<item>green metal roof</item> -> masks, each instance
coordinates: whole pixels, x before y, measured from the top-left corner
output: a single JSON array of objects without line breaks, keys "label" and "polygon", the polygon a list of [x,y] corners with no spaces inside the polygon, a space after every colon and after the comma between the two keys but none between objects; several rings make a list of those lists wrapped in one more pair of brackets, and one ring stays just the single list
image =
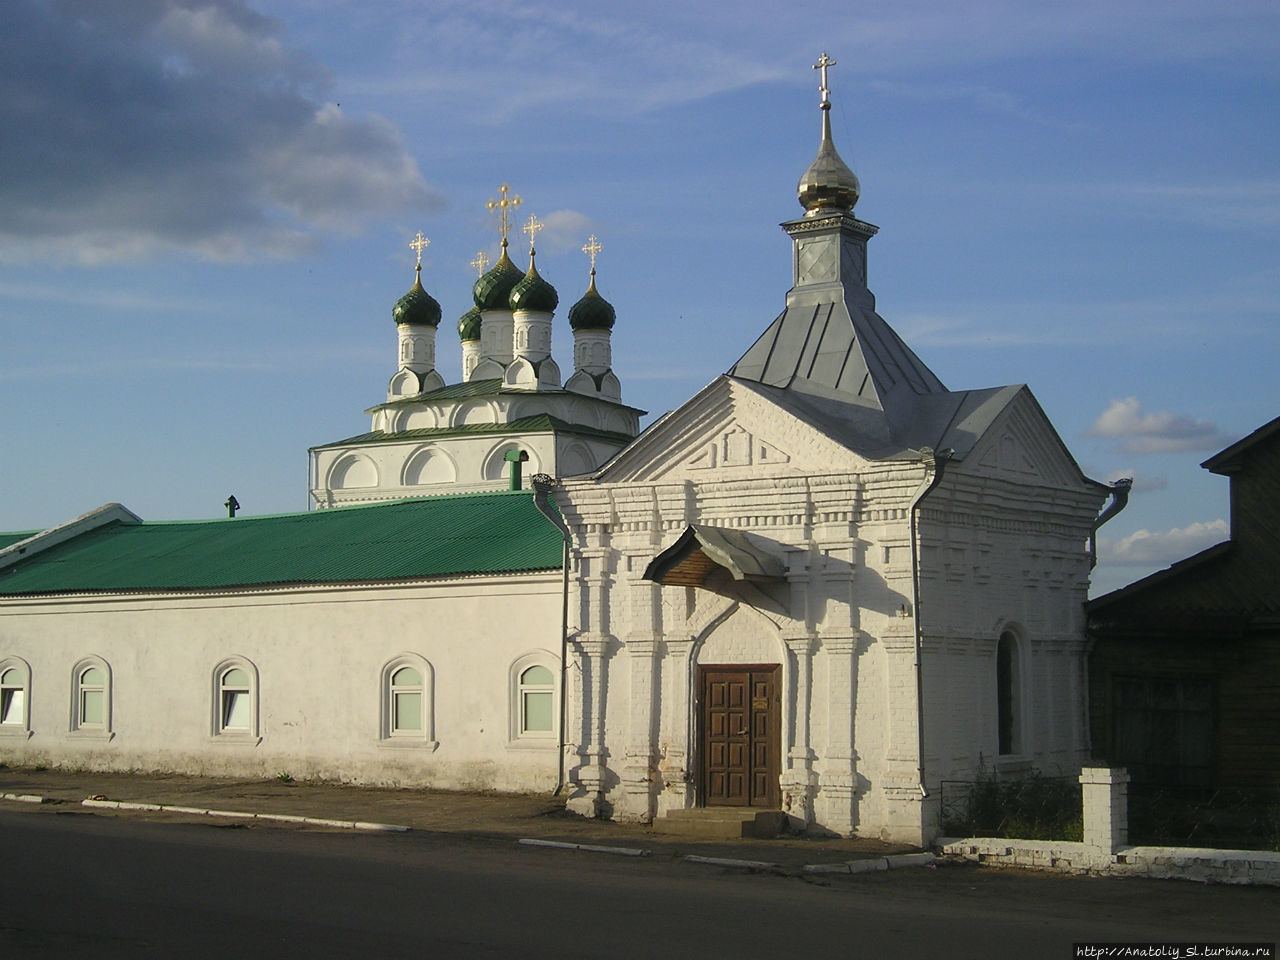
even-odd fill
[{"label": "green metal roof", "polygon": [[547,414],[540,414],[503,423],[464,424],[451,427],[417,428],[394,433],[371,432],[311,448],[317,450],[360,444],[401,442],[411,440],[511,433],[542,433],[555,432],[598,439],[625,444],[635,438],[628,434],[572,424]]},{"label": "green metal roof", "polygon": [[[570,393],[563,389],[552,390],[541,389],[535,394],[524,388],[505,387],[500,377],[480,380],[462,382],[412,396],[378,404],[367,409],[364,413],[371,414],[379,410],[437,402],[477,397],[503,395],[522,396]],[[615,401],[581,395],[576,395],[595,402],[629,410],[644,416],[646,411]]]},{"label": "green metal roof", "polygon": [[18,532],[0,532],[0,549],[2,549],[27,538],[33,536],[41,531],[35,530],[34,531]]},{"label": "green metal roof", "polygon": [[188,522],[109,523],[0,569],[0,595],[106,591],[201,590],[262,585],[361,582],[557,569],[562,564],[562,535],[534,506],[532,490],[442,496],[280,515]]}]

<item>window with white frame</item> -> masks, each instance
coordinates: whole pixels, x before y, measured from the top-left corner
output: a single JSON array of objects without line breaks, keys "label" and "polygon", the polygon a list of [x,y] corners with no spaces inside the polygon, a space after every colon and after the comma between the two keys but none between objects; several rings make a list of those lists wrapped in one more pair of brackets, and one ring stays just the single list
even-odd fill
[{"label": "window with white frame", "polygon": [[512,665],[510,674],[511,692],[511,711],[510,738],[512,742],[546,743],[556,738],[558,726],[558,690],[557,679],[558,663],[551,654],[533,653],[520,658]]},{"label": "window with white frame", "polygon": [[394,746],[422,746],[435,747],[433,710],[433,670],[430,663],[423,658],[413,654],[404,654],[384,664],[381,675],[381,694],[382,704],[381,737],[384,743]]},{"label": "window with white frame", "polygon": [[256,668],[251,662],[243,658],[236,657],[223,661],[215,667],[213,675],[213,732],[216,737],[232,740],[256,740],[258,736],[258,676]]},{"label": "window with white frame", "polygon": [[83,659],[75,665],[72,676],[71,731],[75,734],[87,736],[111,736],[111,673],[109,665],[101,658],[96,656]]},{"label": "window with white frame", "polygon": [[7,658],[0,661],[0,736],[27,736],[29,732],[29,707],[30,669],[25,662],[17,658]]}]

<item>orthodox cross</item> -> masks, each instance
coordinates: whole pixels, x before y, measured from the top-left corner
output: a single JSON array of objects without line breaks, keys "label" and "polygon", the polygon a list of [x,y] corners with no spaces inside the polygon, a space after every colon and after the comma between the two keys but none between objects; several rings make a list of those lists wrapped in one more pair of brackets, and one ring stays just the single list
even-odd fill
[{"label": "orthodox cross", "polygon": [[595,273],[595,263],[597,254],[602,251],[603,247],[599,242],[597,237],[594,234],[589,237],[587,244],[581,248],[583,252],[588,254],[590,260],[591,274],[593,277]]},{"label": "orthodox cross", "polygon": [[477,270],[477,275],[482,277],[490,261],[483,251],[479,251],[469,265]]},{"label": "orthodox cross", "polygon": [[817,63],[813,65],[813,69],[817,69],[821,71],[820,91],[823,103],[829,102],[828,76],[827,71],[829,67],[836,65],[836,61],[830,58],[824,50]]},{"label": "orthodox cross", "polygon": [[491,198],[486,204],[488,211],[498,210],[500,215],[500,230],[504,247],[506,246],[507,236],[509,229],[509,211],[522,204],[522,198],[518,195],[513,194],[508,198],[510,188],[504,181],[499,189],[502,198],[496,201]]},{"label": "orthodox cross", "polygon": [[422,231],[418,231],[416,237],[407,245],[417,252],[417,265],[420,269],[422,257],[422,251],[429,245],[431,241],[423,235]]},{"label": "orthodox cross", "polygon": [[534,241],[537,233],[543,229],[545,225],[531,214],[527,222],[521,230],[529,236],[531,252],[534,247]]}]

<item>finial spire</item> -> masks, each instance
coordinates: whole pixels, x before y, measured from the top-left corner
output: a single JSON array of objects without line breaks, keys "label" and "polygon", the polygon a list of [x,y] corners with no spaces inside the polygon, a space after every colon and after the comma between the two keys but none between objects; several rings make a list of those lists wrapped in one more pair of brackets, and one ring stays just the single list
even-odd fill
[{"label": "finial spire", "polygon": [[478,251],[474,259],[470,261],[469,265],[477,271],[477,276],[481,277],[491,262],[483,250]]},{"label": "finial spire", "polygon": [[535,240],[536,234],[544,228],[545,224],[537,219],[535,215],[530,214],[528,222],[520,229],[529,236],[530,248],[530,256],[534,255]]},{"label": "finial spire", "polygon": [[422,261],[422,253],[425,248],[429,246],[431,241],[423,235],[422,231],[418,231],[415,238],[409,242],[408,246],[412,249],[416,251],[417,257],[416,271],[420,274]]},{"label": "finial spire", "polygon": [[605,249],[596,238],[594,233],[587,238],[587,244],[581,251],[591,258],[591,276],[596,276],[596,254]]},{"label": "finial spire", "polygon": [[822,112],[821,135],[817,157],[802,176],[798,184],[798,199],[809,217],[830,213],[849,213],[858,201],[860,186],[857,178],[839,156],[832,140],[830,114],[831,107],[828,70],[837,63],[824,51],[812,68],[820,71],[820,107]]},{"label": "finial spire", "polygon": [[486,205],[487,209],[491,211],[498,210],[500,217],[500,229],[503,247],[507,247],[507,235],[509,231],[509,212],[520,205],[523,201],[519,195],[513,194],[509,197],[510,188],[504,180],[499,189],[501,199],[496,201],[491,198]]},{"label": "finial spire", "polygon": [[830,102],[827,71],[829,67],[834,66],[838,63],[829,57],[826,51],[823,51],[817,63],[812,68],[821,71],[819,91],[821,95],[821,107],[825,110],[830,108]]}]

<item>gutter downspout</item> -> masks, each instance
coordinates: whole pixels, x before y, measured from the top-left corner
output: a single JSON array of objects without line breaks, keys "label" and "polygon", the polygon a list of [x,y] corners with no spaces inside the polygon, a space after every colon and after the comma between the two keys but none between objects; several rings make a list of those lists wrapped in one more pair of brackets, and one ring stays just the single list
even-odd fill
[{"label": "gutter downspout", "polygon": [[560,514],[551,506],[550,499],[551,488],[556,481],[549,475],[540,473],[531,477],[534,493],[534,506],[561,531],[563,539],[562,572],[562,606],[560,656],[561,661],[560,680],[560,703],[558,729],[558,758],[557,781],[553,796],[559,796],[565,787],[565,757],[567,714],[567,698],[566,689],[567,675],[569,559],[571,540],[571,533]]},{"label": "gutter downspout", "polygon": [[919,509],[924,500],[941,482],[946,465],[955,455],[954,449],[948,448],[937,452],[925,446],[919,453],[927,471],[932,470],[932,474],[923,480],[910,509],[910,538],[912,553],[912,611],[915,623],[914,634],[915,658],[914,662],[917,702],[917,761],[918,787],[922,799],[929,796],[925,780],[925,726],[922,658],[923,646],[923,633],[920,609],[920,566],[918,528]]},{"label": "gutter downspout", "polygon": [[1097,532],[1100,527],[1119,513],[1125,508],[1133,483],[1133,478],[1121,478],[1109,486],[1112,497],[1111,503],[1098,515],[1091,528],[1089,540],[1090,554],[1090,571],[1097,565]]}]

